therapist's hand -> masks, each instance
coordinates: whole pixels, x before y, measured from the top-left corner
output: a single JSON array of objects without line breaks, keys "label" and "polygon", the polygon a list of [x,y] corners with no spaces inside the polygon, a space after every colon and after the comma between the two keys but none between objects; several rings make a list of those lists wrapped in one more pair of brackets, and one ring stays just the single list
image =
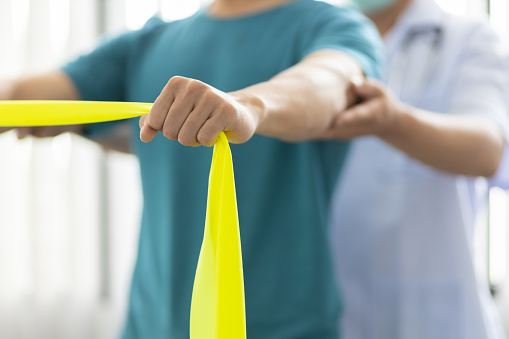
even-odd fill
[{"label": "therapist's hand", "polygon": [[140,139],[144,142],[149,142],[154,139],[158,132],[162,132],[165,137],[171,140],[177,140],[184,146],[213,146],[219,133],[223,130],[231,143],[242,143],[247,141],[254,135],[259,119],[259,112],[238,94],[234,93],[230,94],[222,92],[200,81],[182,77],[172,77],[155,102],[149,114],[140,118]]},{"label": "therapist's hand", "polygon": [[374,135],[381,136],[390,132],[396,121],[402,113],[404,106],[387,88],[381,83],[375,80],[365,80],[360,83],[351,83],[352,90],[356,95],[358,99],[358,103],[352,106],[337,116],[328,130],[321,135],[321,139],[337,139],[344,140],[367,135]]}]

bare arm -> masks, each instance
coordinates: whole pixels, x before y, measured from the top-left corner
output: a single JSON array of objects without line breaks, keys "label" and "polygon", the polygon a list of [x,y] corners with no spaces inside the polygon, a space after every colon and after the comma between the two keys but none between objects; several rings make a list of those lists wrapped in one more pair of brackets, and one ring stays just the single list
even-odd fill
[{"label": "bare arm", "polygon": [[354,93],[348,93],[349,83],[352,78],[362,78],[362,70],[350,57],[335,51],[322,51],[310,56],[299,64],[279,74],[268,82],[252,86],[231,94],[241,99],[245,97],[260,101],[262,109],[259,123],[256,133],[289,141],[299,141],[314,138],[325,130],[334,118],[354,101]]},{"label": "bare arm", "polygon": [[[65,73],[59,71],[55,71],[39,75],[23,78],[17,80],[0,82],[0,100],[79,100],[80,96],[73,82]],[[29,127],[17,128],[17,133],[19,138],[23,138],[29,135],[40,137],[45,137],[54,136],[66,132],[71,132],[79,134],[83,134],[84,125],[74,125],[70,126],[59,126]],[[105,148],[127,153],[131,152],[128,146],[128,133],[125,128],[119,128],[98,141]],[[7,127],[0,127],[0,133],[13,129]]]},{"label": "bare arm", "polygon": [[64,73],[59,71],[55,71],[39,75],[18,79],[13,81],[6,81],[0,84],[0,100],[79,100],[80,98],[78,92],[70,78]]},{"label": "bare arm", "polygon": [[224,131],[231,142],[240,143],[248,141],[256,133],[289,141],[300,141],[317,137],[330,125],[333,119],[353,101],[353,95],[348,95],[348,84],[353,77],[362,77],[362,71],[358,64],[348,56],[340,52],[331,50],[323,50],[312,54],[293,67],[277,75],[267,82],[260,83],[232,93],[225,93],[196,80],[177,77],[171,79],[158,97],[150,114],[140,119],[141,139],[146,142],[151,141],[159,131],[172,140],[179,140],[182,144],[190,146],[213,145],[219,132]]},{"label": "bare arm", "polygon": [[445,115],[416,109],[409,107],[401,115],[394,126],[392,131],[382,135],[382,139],[420,161],[443,171],[462,175],[491,177],[496,173],[500,163],[504,147],[504,139],[501,131],[495,123],[486,119],[477,116],[463,115]]},{"label": "bare arm", "polygon": [[355,91],[363,99],[362,103],[353,107],[337,118],[334,125],[323,136],[329,138],[346,139],[366,135],[375,135],[414,158],[428,165],[449,173],[462,175],[491,177],[496,173],[503,153],[504,143],[503,133],[495,123],[479,116],[455,114],[443,114],[422,110],[403,104],[379,83],[373,81],[369,81],[361,85],[354,85]]},{"label": "bare arm", "polygon": [[[79,96],[78,92],[70,78],[63,73],[58,71],[48,73],[24,78],[11,81],[4,81],[0,83],[0,100],[78,100]],[[83,126],[60,126],[58,127],[36,127],[38,128],[25,127],[17,129],[18,137],[22,138],[30,134],[40,137],[55,135],[68,131],[80,133]],[[13,128],[0,128],[0,133],[11,129]]]}]

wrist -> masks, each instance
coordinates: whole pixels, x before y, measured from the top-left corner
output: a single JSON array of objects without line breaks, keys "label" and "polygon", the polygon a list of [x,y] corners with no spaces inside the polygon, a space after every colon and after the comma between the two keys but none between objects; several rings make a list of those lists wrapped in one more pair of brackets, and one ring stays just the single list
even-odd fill
[{"label": "wrist", "polygon": [[259,127],[262,125],[265,120],[266,112],[266,104],[264,100],[259,96],[251,93],[247,93],[241,90],[235,92],[229,93],[248,115],[255,125],[256,132],[258,132]]},{"label": "wrist", "polygon": [[392,113],[385,126],[376,133],[376,135],[384,140],[391,137],[396,137],[407,129],[406,127],[408,124],[408,119],[412,116],[411,112],[412,108],[404,103],[398,102],[392,110]]}]

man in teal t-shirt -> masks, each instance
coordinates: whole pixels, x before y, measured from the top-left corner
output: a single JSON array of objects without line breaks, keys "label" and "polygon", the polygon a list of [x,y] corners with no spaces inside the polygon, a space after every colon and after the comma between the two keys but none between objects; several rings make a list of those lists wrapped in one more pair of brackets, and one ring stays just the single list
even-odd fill
[{"label": "man in teal t-shirt", "polygon": [[[148,117],[129,122],[134,130],[132,144],[140,161],[144,199],[144,207],[137,262],[133,278],[124,339],[188,338],[190,305],[194,274],[203,233],[206,205],[207,181],[212,151],[209,147],[190,148],[185,146],[212,145],[218,133],[223,130],[232,144],[244,265],[248,339],[335,338],[340,305],[332,273],[326,236],[329,198],[347,149],[346,143],[308,141],[320,135],[343,109],[354,100],[347,92],[350,79],[363,75],[374,76],[378,67],[380,42],[376,31],[366,19],[353,9],[337,8],[322,2],[307,0],[226,1],[217,0],[208,8],[187,19],[168,23],[152,20],[140,31],[128,33],[105,43],[89,54],[65,66],[61,71],[18,82],[15,86],[39,89],[16,99],[74,99],[117,101],[156,102]],[[101,136],[112,123],[88,126],[88,135]]]}]

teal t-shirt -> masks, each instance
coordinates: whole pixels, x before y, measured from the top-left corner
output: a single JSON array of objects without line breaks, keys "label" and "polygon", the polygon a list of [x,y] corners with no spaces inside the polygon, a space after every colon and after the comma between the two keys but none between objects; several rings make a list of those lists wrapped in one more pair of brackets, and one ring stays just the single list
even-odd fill
[{"label": "teal t-shirt", "polygon": [[[244,268],[248,339],[335,338],[340,306],[331,266],[326,230],[330,195],[347,149],[347,144],[338,142],[316,142],[286,143],[275,139],[257,135],[245,144],[231,145],[235,174]],[[359,62],[368,76],[377,74],[381,45],[376,29],[354,9],[334,7],[326,3],[309,0],[300,0],[262,13],[235,19],[214,19],[202,11],[187,19],[168,23],[150,21],[143,30],[125,34],[105,43],[88,55],[81,57],[63,68],[75,83],[84,100],[153,102],[170,78],[177,75],[198,79],[223,91],[233,91],[264,81],[297,63],[307,55],[319,49],[337,49],[349,54]],[[140,162],[144,199],[144,204],[138,256],[132,283],[128,315],[123,335],[124,339],[188,338],[190,305],[194,276],[204,229],[208,177],[213,149],[185,147],[160,135],[148,144],[140,143],[138,121],[134,118],[131,122],[133,131],[132,143]],[[98,130],[107,128],[111,123],[91,127]]]}]

